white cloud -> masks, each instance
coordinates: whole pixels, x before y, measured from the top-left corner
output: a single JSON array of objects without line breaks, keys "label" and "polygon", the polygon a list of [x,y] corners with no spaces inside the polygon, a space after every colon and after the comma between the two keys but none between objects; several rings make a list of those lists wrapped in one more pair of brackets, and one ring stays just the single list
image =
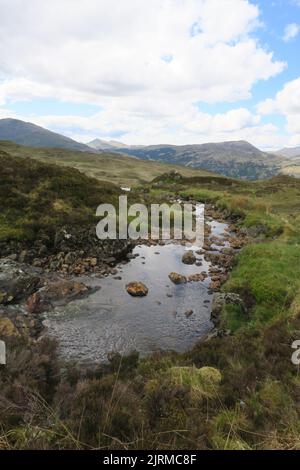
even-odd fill
[{"label": "white cloud", "polygon": [[274,99],[268,99],[262,102],[258,106],[258,112],[265,115],[270,114],[276,113],[281,114],[287,116],[296,115],[300,115],[300,77],[292,81],[286,83],[282,89],[276,95]]},{"label": "white cloud", "polygon": [[[0,26],[0,51],[2,74],[8,78],[19,79],[19,94],[29,94],[24,79],[40,84],[36,90],[34,86],[31,91],[32,95],[38,94],[40,87],[53,87],[51,94],[60,97],[60,88],[69,90],[69,95],[85,94],[100,101],[103,96],[125,96],[160,92],[165,94],[184,93],[188,89],[195,99],[207,101],[230,101],[249,97],[252,85],[259,79],[266,79],[279,73],[285,67],[282,63],[274,61],[271,53],[264,51],[250,35],[257,25],[259,18],[258,8],[245,0],[139,0],[85,0],[54,0],[50,3],[36,0],[0,0],[1,9]],[[192,37],[191,30],[194,24],[199,24],[200,33]],[[161,57],[172,54],[173,61],[167,64]]]},{"label": "white cloud", "polygon": [[293,142],[298,142],[300,133],[300,77],[285,84],[283,88],[276,94],[275,98],[266,100],[258,105],[257,109],[258,113],[267,115],[274,114],[278,114],[284,116],[286,120],[286,132],[290,135],[288,145],[297,145]]},{"label": "white cloud", "polygon": [[295,38],[299,33],[300,31],[300,27],[299,25],[295,23],[291,23],[291,24],[286,25],[283,37],[283,41],[288,42]]},{"label": "white cloud", "polygon": [[[60,132],[64,131],[72,135],[110,135],[124,132],[124,140],[134,143],[160,142],[167,141],[181,143],[211,139],[250,135],[259,125],[259,117],[244,109],[234,109],[230,112],[213,116],[207,113],[201,113],[194,103],[236,102],[250,97],[253,84],[277,75],[286,65],[274,59],[272,52],[266,51],[255,38],[255,33],[260,24],[260,13],[258,7],[246,0],[107,0],[54,0],[48,2],[37,0],[0,0],[0,104],[8,107],[9,101],[30,100],[36,97],[48,97],[65,101],[97,104],[102,111],[89,118],[70,116],[45,116],[35,120]],[[268,131],[261,126],[263,136]]]}]

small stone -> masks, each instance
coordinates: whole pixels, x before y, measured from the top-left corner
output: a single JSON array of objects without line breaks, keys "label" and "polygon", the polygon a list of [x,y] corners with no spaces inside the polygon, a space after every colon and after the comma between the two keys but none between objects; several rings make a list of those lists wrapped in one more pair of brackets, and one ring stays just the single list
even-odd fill
[{"label": "small stone", "polygon": [[173,272],[169,274],[169,276],[170,280],[175,284],[182,284],[187,282],[187,278],[184,276],[180,274]]},{"label": "small stone", "polygon": [[142,282],[138,282],[135,281],[130,283],[126,286],[127,293],[128,292],[131,296],[136,297],[142,297],[147,295],[148,293],[148,288]]},{"label": "small stone", "polygon": [[188,318],[192,316],[194,312],[193,310],[189,310],[185,312],[185,316]]},{"label": "small stone", "polygon": [[210,284],[209,288],[211,288],[209,289],[213,291],[217,291],[219,290],[221,286],[221,282],[219,281],[212,281]]},{"label": "small stone", "polygon": [[91,258],[90,263],[90,264],[92,267],[96,267],[98,263],[98,262],[97,258]]},{"label": "small stone", "polygon": [[204,281],[205,277],[204,278],[203,274],[199,273],[198,274],[194,274],[189,276],[188,278],[188,282],[200,282]]},{"label": "small stone", "polygon": [[183,256],[182,257],[182,262],[185,264],[191,265],[195,263],[196,261],[196,257],[193,251],[190,250],[190,251],[185,252]]}]

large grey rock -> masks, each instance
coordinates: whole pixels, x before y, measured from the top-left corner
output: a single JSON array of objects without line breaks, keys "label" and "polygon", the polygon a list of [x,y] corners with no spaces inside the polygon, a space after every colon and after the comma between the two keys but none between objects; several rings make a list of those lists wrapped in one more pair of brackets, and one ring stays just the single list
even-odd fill
[{"label": "large grey rock", "polygon": [[45,285],[27,299],[27,308],[30,313],[40,313],[56,306],[63,305],[79,297],[82,297],[96,290],[88,287],[85,284],[65,279],[59,279],[55,281],[47,281]]},{"label": "large grey rock", "polygon": [[26,267],[11,259],[4,258],[0,260],[0,304],[6,304],[20,301],[26,298],[34,292],[38,287],[40,283],[40,278],[32,268]]}]

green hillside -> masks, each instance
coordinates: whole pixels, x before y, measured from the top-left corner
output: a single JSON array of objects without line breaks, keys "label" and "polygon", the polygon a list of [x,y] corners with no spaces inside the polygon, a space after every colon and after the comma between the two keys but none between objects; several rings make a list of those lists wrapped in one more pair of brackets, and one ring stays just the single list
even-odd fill
[{"label": "green hillside", "polygon": [[9,141],[0,141],[0,150],[4,151],[15,157],[30,158],[36,159],[45,162],[65,166],[69,166],[78,169],[87,175],[98,179],[112,182],[118,185],[128,186],[132,186],[136,184],[150,181],[161,174],[175,170],[179,171],[184,176],[198,176],[212,174],[204,170],[198,170],[186,168],[179,165],[169,165],[157,162],[145,161],[136,158],[116,154],[102,153],[79,152],[62,149],[36,148],[21,146]]}]

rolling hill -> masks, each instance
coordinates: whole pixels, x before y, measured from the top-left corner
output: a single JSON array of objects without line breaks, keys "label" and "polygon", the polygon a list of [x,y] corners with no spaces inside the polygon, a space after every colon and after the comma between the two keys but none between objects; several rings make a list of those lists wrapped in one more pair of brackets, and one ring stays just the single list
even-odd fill
[{"label": "rolling hill", "polygon": [[292,160],[297,158],[300,159],[300,146],[292,148],[284,148],[276,152],[277,155],[282,156],[286,158],[292,159]]},{"label": "rolling hill", "polygon": [[[189,168],[191,173],[195,168],[234,178],[253,180],[264,179],[271,177],[280,173],[284,167],[290,166],[290,161],[285,157],[264,152],[245,141],[238,141],[177,146],[173,145],[132,146],[115,141],[107,141],[96,139],[86,145],[28,122],[12,119],[1,119],[0,124],[0,140],[8,141],[31,148],[29,156],[33,153],[33,158],[49,158],[58,164],[74,166],[78,168],[92,176],[119,180],[125,182],[147,181],[163,172],[159,162]],[[12,153],[29,154],[25,147],[21,151],[12,145]],[[60,150],[65,150],[72,153],[61,154]],[[151,161],[152,165],[146,165],[144,161]],[[181,167],[180,172],[184,171]]]},{"label": "rolling hill", "polygon": [[73,151],[65,149],[51,148],[37,148],[18,145],[12,142],[4,141],[0,141],[0,149],[13,157],[32,158],[47,163],[54,163],[58,165],[71,167],[79,170],[87,175],[97,179],[112,182],[118,185],[127,186],[132,186],[150,181],[158,176],[175,170],[187,177],[212,175],[207,171],[197,170],[176,165],[163,164],[159,162],[139,160],[139,159],[113,153],[96,153],[77,151]]},{"label": "rolling hill", "polygon": [[39,147],[62,148],[79,151],[91,152],[95,151],[92,148],[84,144],[76,142],[74,140],[59,134],[53,132],[31,123],[15,119],[0,119],[0,140],[5,140],[14,142],[18,144],[34,147]]},{"label": "rolling hill", "polygon": [[253,180],[260,179],[265,179],[280,173],[281,169],[287,162],[285,158],[262,151],[245,141],[233,141],[228,142],[178,146],[172,145],[159,145],[138,147],[114,148],[113,152],[124,153],[145,160],[161,161],[165,163],[170,163],[185,166],[191,168],[200,168],[230,177]]}]

